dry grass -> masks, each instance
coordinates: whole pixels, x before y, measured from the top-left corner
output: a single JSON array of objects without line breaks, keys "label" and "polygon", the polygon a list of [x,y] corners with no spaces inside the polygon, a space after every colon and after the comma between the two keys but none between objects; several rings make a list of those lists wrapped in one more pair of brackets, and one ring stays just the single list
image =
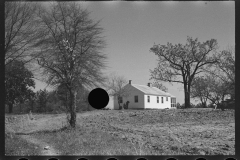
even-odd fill
[{"label": "dry grass", "polygon": [[234,110],[228,110],[224,111],[208,109],[186,109],[184,110],[126,110],[122,111],[114,110],[106,110],[92,111],[78,114],[77,119],[77,126],[75,130],[66,128],[62,129],[65,124],[65,114],[53,115],[33,115],[36,119],[30,122],[24,129],[18,126],[17,123],[10,123],[6,125],[8,132],[28,133],[33,137],[39,140],[50,144],[63,155],[200,155],[231,155],[235,154],[235,133]]},{"label": "dry grass", "polygon": [[5,155],[10,156],[28,155],[37,155],[41,154],[41,150],[38,145],[35,145],[30,143],[26,140],[22,139],[20,136],[13,134],[10,136],[5,134]]}]

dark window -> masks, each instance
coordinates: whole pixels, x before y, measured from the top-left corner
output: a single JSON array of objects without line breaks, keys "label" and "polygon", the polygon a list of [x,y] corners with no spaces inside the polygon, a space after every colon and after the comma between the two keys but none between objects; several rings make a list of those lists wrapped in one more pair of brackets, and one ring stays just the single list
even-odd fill
[{"label": "dark window", "polygon": [[136,96],[134,97],[136,104],[138,101],[138,96]]},{"label": "dark window", "polygon": [[162,102],[163,104],[163,97],[161,97]]},{"label": "dark window", "polygon": [[118,97],[119,103],[123,103],[123,101],[122,97]]},{"label": "dark window", "polygon": [[166,101],[168,101],[168,97],[166,97]]},{"label": "dark window", "polygon": [[150,102],[150,96],[148,96],[148,102]]},{"label": "dark window", "polygon": [[157,97],[157,103],[159,103],[159,97]]}]

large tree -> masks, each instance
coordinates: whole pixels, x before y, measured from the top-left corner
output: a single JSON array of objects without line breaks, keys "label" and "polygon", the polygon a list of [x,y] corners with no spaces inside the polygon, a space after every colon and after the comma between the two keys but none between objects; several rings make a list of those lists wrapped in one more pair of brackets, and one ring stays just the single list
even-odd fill
[{"label": "large tree", "polygon": [[191,85],[193,80],[195,76],[204,71],[205,67],[210,64],[213,64],[218,62],[214,52],[217,48],[217,41],[214,39],[212,39],[202,43],[197,40],[199,39],[193,39],[188,36],[186,45],[178,44],[174,45],[168,42],[167,45],[158,45],[154,44],[150,51],[154,53],[158,56],[158,65],[155,69],[150,71],[151,73],[151,79],[153,79],[172,83],[173,82],[179,83],[183,84],[184,88],[185,102],[186,107],[190,107],[190,99]]},{"label": "large tree", "polygon": [[38,60],[38,64],[43,68],[43,74],[46,78],[46,82],[52,86],[64,85],[68,92],[69,96],[69,105],[68,103],[70,118],[69,122],[72,127],[75,127],[76,121],[76,98],[78,90],[82,87],[80,86],[91,87],[97,86],[105,80],[101,71],[105,66],[106,55],[102,53],[102,49],[105,47],[105,43],[104,39],[101,35],[104,29],[99,26],[100,21],[95,22],[89,18],[89,13],[86,9],[82,9],[78,2],[52,2],[48,8],[41,7],[38,13],[41,20],[41,24],[46,36],[35,46],[40,48],[42,55]]},{"label": "large tree", "polygon": [[5,93],[6,97],[5,101],[9,108],[9,113],[12,113],[13,111],[13,105],[18,102],[22,102],[31,97],[33,91],[30,89],[35,87],[35,83],[33,79],[33,75],[29,70],[25,68],[24,63],[24,62],[16,60],[13,60],[12,62],[6,65],[5,72]]},{"label": "large tree", "polygon": [[28,2],[20,1],[16,2],[12,1],[13,2],[5,2],[5,44],[4,48],[5,58],[5,65],[12,62],[14,60],[24,60],[24,63],[30,62],[32,59],[36,58],[36,54],[35,53],[33,57],[33,49],[32,47],[43,34],[42,33],[39,29],[39,25],[38,20],[35,13],[37,6],[35,2]]}]

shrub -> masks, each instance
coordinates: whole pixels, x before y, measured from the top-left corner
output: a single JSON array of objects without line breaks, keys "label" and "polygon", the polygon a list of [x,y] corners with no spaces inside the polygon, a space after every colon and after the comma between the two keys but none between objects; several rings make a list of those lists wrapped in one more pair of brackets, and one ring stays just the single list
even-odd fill
[{"label": "shrub", "polygon": [[176,106],[177,109],[181,109],[181,107],[180,103],[177,103]]}]

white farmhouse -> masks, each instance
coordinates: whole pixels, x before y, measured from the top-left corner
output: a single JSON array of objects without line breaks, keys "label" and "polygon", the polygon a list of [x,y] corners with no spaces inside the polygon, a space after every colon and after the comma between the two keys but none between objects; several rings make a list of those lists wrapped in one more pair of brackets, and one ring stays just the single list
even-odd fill
[{"label": "white farmhouse", "polygon": [[[149,82],[148,85],[144,85],[132,84],[130,79],[129,81],[129,85],[128,83],[124,88],[128,94],[128,96],[126,97],[121,97],[120,100],[120,104],[121,106],[128,101],[129,101],[128,109],[160,109],[171,108],[176,107],[176,97],[155,87],[151,87]],[[117,97],[110,97],[111,103],[113,105],[108,105],[107,108],[114,109],[119,109],[119,106]]]}]

